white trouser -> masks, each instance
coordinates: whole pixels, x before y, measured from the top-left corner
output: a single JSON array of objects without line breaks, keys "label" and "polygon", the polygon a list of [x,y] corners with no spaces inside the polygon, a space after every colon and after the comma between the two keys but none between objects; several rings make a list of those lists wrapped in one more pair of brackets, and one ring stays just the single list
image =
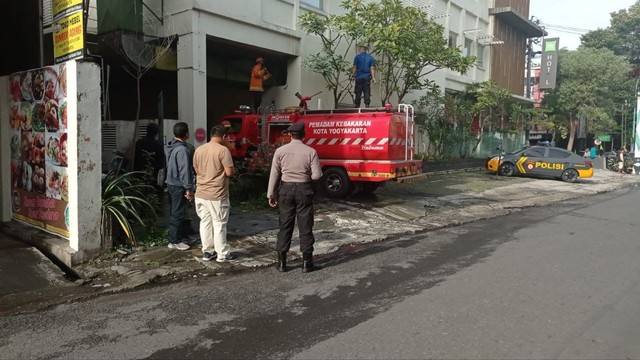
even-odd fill
[{"label": "white trouser", "polygon": [[213,253],[214,249],[219,257],[226,257],[231,250],[226,238],[227,232],[227,224],[229,216],[230,204],[228,199],[218,200],[206,200],[201,198],[195,197],[195,203],[196,211],[200,219],[200,225],[199,230],[202,243],[202,252]]}]

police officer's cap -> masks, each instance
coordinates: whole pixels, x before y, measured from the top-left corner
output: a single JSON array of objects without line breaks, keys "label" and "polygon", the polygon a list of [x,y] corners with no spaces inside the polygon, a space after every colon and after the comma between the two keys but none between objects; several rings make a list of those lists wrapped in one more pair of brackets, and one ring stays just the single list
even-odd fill
[{"label": "police officer's cap", "polygon": [[305,130],[304,122],[296,122],[288,127],[286,131],[288,133],[299,134],[303,134]]}]

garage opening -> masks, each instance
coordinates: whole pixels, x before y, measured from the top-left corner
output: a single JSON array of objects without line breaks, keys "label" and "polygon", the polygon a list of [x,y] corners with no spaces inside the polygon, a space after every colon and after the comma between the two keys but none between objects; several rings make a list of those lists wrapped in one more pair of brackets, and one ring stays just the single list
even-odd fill
[{"label": "garage opening", "polygon": [[[249,105],[253,102],[248,90],[251,70],[255,63],[255,59],[262,56],[265,60],[264,65],[273,76],[264,82],[265,92],[273,87],[286,85],[288,63],[293,56],[264,48],[256,47],[211,36],[207,36],[207,124],[209,128],[214,124],[224,115],[238,109],[240,105]],[[270,101],[269,97],[264,97],[263,105]]]}]

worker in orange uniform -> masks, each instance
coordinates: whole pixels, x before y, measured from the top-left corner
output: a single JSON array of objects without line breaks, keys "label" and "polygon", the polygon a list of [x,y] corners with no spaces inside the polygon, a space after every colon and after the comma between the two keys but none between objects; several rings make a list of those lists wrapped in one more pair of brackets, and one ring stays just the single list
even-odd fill
[{"label": "worker in orange uniform", "polygon": [[253,100],[254,110],[257,114],[258,109],[262,102],[262,98],[264,91],[263,85],[263,81],[268,79],[272,76],[264,65],[264,59],[261,57],[256,58],[256,63],[253,67],[251,71],[250,87],[249,90],[252,95]]}]

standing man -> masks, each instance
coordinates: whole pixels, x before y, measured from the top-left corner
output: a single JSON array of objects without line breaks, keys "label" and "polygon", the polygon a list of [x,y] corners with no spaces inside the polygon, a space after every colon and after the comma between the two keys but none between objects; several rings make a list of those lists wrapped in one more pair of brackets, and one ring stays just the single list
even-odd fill
[{"label": "standing man", "polygon": [[286,259],[287,253],[290,248],[295,221],[297,216],[300,244],[300,250],[303,255],[303,272],[310,272],[316,269],[313,263],[313,246],[315,239],[312,232],[314,223],[313,212],[313,193],[312,181],[318,180],[322,175],[318,156],[316,150],[302,143],[305,128],[303,122],[297,122],[288,127],[287,131],[291,136],[291,142],[276,149],[273,158],[269,181],[267,195],[270,207],[276,207],[279,203],[279,221],[280,229],[277,236],[276,248],[278,256],[278,271],[287,272]]},{"label": "standing man", "polygon": [[252,95],[254,108],[255,112],[257,113],[262,101],[262,97],[264,92],[263,81],[269,79],[271,75],[263,64],[265,60],[261,57],[256,58],[256,63],[253,67],[251,71],[250,86],[249,90]]},{"label": "standing man", "polygon": [[167,173],[166,183],[170,198],[170,204],[169,227],[168,231],[169,243],[168,247],[172,249],[183,250],[189,249],[189,246],[180,240],[185,238],[183,222],[185,210],[192,199],[194,195],[194,181],[192,161],[192,155],[187,145],[186,141],[189,137],[189,132],[188,125],[182,121],[173,126],[174,139],[167,144],[166,151]]},{"label": "standing man", "polygon": [[618,172],[620,173],[624,173],[624,163],[626,152],[627,152],[626,147],[623,146],[620,151],[618,155]]},{"label": "standing man", "polygon": [[217,262],[223,262],[237,259],[237,256],[230,251],[230,247],[227,242],[227,225],[230,207],[229,196],[229,178],[235,174],[233,161],[229,149],[222,144],[226,131],[223,126],[217,125],[212,128],[210,141],[206,144],[199,147],[195,150],[193,163],[196,174],[197,185],[195,197],[196,212],[200,218],[200,235],[202,243],[203,261],[210,261],[217,255]]},{"label": "standing man", "polygon": [[162,186],[159,186],[158,179],[158,174],[165,166],[165,156],[162,142],[157,139],[159,128],[156,123],[149,123],[146,128],[146,135],[135,143],[134,166],[134,170],[144,172],[150,171],[152,172],[149,177],[145,177],[146,181],[156,189],[158,199],[161,203],[162,201],[164,190]]},{"label": "standing man", "polygon": [[[226,147],[231,151],[235,150],[234,149],[234,145],[230,143],[229,138],[228,140],[229,134],[229,133],[232,129],[230,121],[224,120],[219,123],[219,125],[223,127],[225,131],[225,136],[220,143],[221,144]],[[233,140],[235,143],[235,135],[233,135]]]},{"label": "standing man", "polygon": [[365,107],[370,107],[371,82],[376,83],[375,75],[376,71],[375,64],[375,59],[367,52],[368,48],[366,45],[360,45],[359,48],[360,53],[355,56],[352,71],[351,80],[355,79],[355,107],[359,109],[363,92],[364,94],[364,101]]}]

